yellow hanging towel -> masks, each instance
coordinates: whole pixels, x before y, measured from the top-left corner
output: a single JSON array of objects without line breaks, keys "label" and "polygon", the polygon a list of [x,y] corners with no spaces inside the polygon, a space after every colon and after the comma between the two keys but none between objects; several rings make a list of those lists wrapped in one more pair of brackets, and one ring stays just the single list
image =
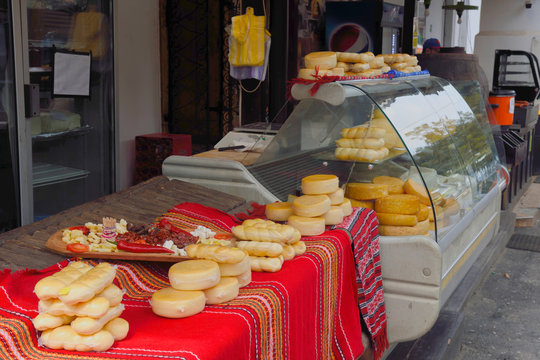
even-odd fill
[{"label": "yellow hanging towel", "polygon": [[252,7],[246,7],[246,14],[232,17],[232,26],[230,40],[230,46],[229,59],[231,65],[238,66],[259,66],[263,65],[265,56],[265,16],[255,16]]}]

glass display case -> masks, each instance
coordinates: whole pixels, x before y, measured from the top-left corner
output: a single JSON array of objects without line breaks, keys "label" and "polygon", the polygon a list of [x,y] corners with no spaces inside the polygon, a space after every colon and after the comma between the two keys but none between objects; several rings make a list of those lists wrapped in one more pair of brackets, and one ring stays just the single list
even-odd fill
[{"label": "glass display case", "polygon": [[[290,92],[297,102],[292,113],[255,162],[245,167],[240,161],[199,157],[171,156],[163,162],[163,175],[227,192],[263,204],[278,201],[287,201],[293,196],[301,195],[301,180],[306,176],[316,174],[332,174],[338,177],[347,197],[357,201],[352,205],[371,208],[376,197],[356,198],[348,190],[351,184],[373,184],[376,178],[391,178],[405,185],[398,192],[415,193],[429,210],[429,228],[415,228],[416,232],[409,230],[416,226],[394,225],[399,231],[392,233],[379,224],[382,271],[388,322],[388,335],[390,342],[411,340],[424,334],[438,317],[438,312],[499,228],[501,193],[506,185],[501,174],[501,167],[484,106],[475,106],[474,112],[455,87],[445,80],[427,75],[393,79],[324,83],[314,92],[313,85],[295,84]],[[463,85],[468,92],[469,102],[474,103],[471,91],[480,87]],[[427,225],[428,218],[416,223]]]}]

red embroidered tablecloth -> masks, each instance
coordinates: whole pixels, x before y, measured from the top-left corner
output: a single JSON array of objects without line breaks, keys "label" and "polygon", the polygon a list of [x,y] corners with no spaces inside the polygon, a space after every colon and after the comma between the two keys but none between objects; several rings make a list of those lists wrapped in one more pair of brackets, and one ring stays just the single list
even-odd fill
[{"label": "red embroidered tablecloth", "polygon": [[[169,285],[167,277],[168,264],[115,261],[118,267],[115,283],[126,290],[123,302],[126,308],[122,316],[131,323],[128,338],[114,344],[108,351],[100,353],[82,353],[48,349],[38,344],[38,334],[30,320],[36,316],[38,299],[33,293],[33,287],[39,279],[52,274],[68,264],[67,260],[43,270],[28,270],[15,273],[5,270],[0,275],[0,354],[3,359],[244,359],[356,359],[362,352],[360,321],[357,305],[354,259],[347,231],[331,230],[319,236],[305,238],[307,249],[305,254],[284,263],[282,270],[276,273],[253,273],[253,281],[241,290],[237,298],[227,304],[207,306],[202,313],[183,319],[167,319],[153,315],[148,299],[154,291]],[[229,231],[236,223],[235,218],[218,210],[191,203],[179,204],[166,216],[187,229],[200,225],[222,231]],[[363,212],[358,209],[353,215]]]}]

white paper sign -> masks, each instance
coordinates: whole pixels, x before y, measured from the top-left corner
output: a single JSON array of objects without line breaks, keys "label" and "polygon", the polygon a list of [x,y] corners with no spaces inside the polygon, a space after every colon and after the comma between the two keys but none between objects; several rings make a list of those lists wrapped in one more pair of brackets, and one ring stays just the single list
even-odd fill
[{"label": "white paper sign", "polygon": [[54,57],[54,70],[53,91],[53,95],[80,96],[90,96],[90,70],[91,58],[90,54],[75,54],[71,53],[55,52]]}]

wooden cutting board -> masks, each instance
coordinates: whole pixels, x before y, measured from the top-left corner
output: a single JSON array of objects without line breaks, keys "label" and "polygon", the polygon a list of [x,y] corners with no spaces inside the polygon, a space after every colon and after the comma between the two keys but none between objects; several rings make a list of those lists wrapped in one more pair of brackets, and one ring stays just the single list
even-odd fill
[{"label": "wooden cutting board", "polygon": [[53,252],[69,257],[92,258],[106,259],[123,260],[149,261],[164,262],[178,262],[191,259],[190,257],[161,253],[135,253],[122,251],[114,252],[93,252],[75,253],[67,250],[66,248],[67,244],[62,240],[62,230],[59,230],[49,237],[46,243],[46,247]]}]

